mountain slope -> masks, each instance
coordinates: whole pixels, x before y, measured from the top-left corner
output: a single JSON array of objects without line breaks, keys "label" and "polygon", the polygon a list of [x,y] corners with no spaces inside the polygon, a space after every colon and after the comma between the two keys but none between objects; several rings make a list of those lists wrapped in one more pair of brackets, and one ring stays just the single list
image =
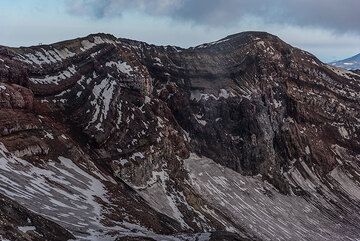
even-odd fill
[{"label": "mountain slope", "polygon": [[350,70],[356,70],[360,69],[360,54],[358,54],[354,56],[340,61],[332,62],[331,65],[335,65],[334,66]]},{"label": "mountain slope", "polygon": [[131,240],[128,236],[147,237],[157,240],[244,240],[355,240],[360,236],[359,227],[360,172],[359,167],[360,75],[324,64],[308,53],[292,47],[273,35],[256,32],[246,32],[226,37],[219,41],[187,49],[169,46],[157,46],[126,39],[118,39],[110,35],[98,34],[45,46],[0,49],[0,129],[1,154],[0,181],[1,193],[17,201],[26,208],[53,221],[67,230],[79,239],[92,240]]}]

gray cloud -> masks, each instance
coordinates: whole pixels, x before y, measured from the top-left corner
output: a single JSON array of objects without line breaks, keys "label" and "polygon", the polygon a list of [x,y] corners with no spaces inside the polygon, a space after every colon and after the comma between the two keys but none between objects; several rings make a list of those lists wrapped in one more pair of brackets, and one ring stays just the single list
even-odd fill
[{"label": "gray cloud", "polygon": [[290,1],[282,0],[284,6],[284,13],[282,16],[284,20],[287,19],[291,22],[297,24],[307,26],[318,26],[341,31],[351,31],[360,33],[360,13],[359,15],[360,4],[360,0],[288,0]]},{"label": "gray cloud", "polygon": [[79,15],[87,15],[98,18],[121,16],[125,12],[131,10],[143,12],[150,15],[159,16],[166,16],[178,20],[191,22],[195,24],[222,27],[226,27],[234,25],[246,17],[255,17],[267,23],[278,24],[288,24],[292,25],[317,27],[344,32],[353,32],[360,33],[360,13],[359,15],[360,4],[360,0],[225,0],[124,0],[66,0],[68,9],[71,13]]},{"label": "gray cloud", "polygon": [[144,12],[150,15],[167,15],[171,14],[178,8],[182,7],[182,0],[65,0],[70,13],[79,15],[89,15],[97,18],[112,17],[121,16],[123,12],[130,10],[134,10]]}]

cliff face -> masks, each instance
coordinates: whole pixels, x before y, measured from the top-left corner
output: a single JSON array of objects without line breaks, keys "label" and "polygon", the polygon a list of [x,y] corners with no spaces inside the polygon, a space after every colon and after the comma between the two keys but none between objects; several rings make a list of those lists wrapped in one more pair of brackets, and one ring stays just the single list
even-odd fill
[{"label": "cliff face", "polygon": [[356,240],[359,236],[360,162],[360,106],[360,78],[358,74],[324,64],[308,53],[292,47],[274,36],[266,33],[247,32],[226,37],[219,41],[187,49],[170,46],[155,46],[136,41],[116,38],[110,35],[99,34],[46,46],[23,48],[0,47],[0,140],[1,144],[0,189],[1,193],[41,216],[46,217],[78,238],[120,240],[136,240],[146,237],[156,240],[271,240],[275,238],[282,240]]}]

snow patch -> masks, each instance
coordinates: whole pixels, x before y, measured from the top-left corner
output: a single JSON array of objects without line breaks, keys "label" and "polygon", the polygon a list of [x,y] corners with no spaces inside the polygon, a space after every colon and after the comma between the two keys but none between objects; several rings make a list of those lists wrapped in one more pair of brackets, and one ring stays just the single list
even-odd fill
[{"label": "snow patch", "polygon": [[76,72],[76,69],[74,65],[71,65],[73,66],[67,68],[67,70],[61,72],[57,75],[52,76],[48,75],[42,78],[30,78],[30,80],[32,83],[39,84],[52,84],[59,85],[61,82],[62,81],[67,79],[73,77]]},{"label": "snow patch", "polygon": [[93,90],[93,94],[94,98],[91,102],[91,104],[95,109],[92,120],[90,121],[88,126],[94,123],[98,122],[96,126],[95,126],[99,131],[103,131],[102,124],[107,117],[109,109],[110,109],[111,100],[113,97],[116,85],[116,82],[111,79],[107,78],[102,80],[99,84],[94,86]]},{"label": "snow patch", "polygon": [[222,98],[227,99],[234,96],[234,94],[224,89],[220,89],[218,96],[216,96],[213,94],[211,94],[203,93],[198,90],[191,91],[190,96],[190,100],[192,100],[197,101],[197,102],[202,100],[207,101],[211,98],[216,100],[220,100]]},{"label": "snow patch", "polygon": [[24,233],[31,231],[35,231],[36,229],[36,227],[32,226],[24,226],[22,227],[18,227],[19,230]]},{"label": "snow patch", "polygon": [[194,116],[197,122],[202,125],[205,126],[207,125],[207,122],[204,120],[202,120],[203,116],[204,115],[195,115],[194,113]]},{"label": "snow patch", "polygon": [[118,72],[121,73],[125,74],[129,76],[133,76],[132,71],[133,73],[133,68],[126,62],[119,61],[117,62],[111,61],[104,64],[108,67],[116,67]]},{"label": "snow patch", "polygon": [[75,53],[72,52],[67,49],[69,48],[59,49],[61,50],[55,49],[46,50],[42,48],[41,49],[42,52],[38,51],[34,53],[29,53],[22,55],[18,55],[17,59],[23,62],[30,64],[34,64],[42,66],[42,65],[60,62],[71,57],[75,56]]},{"label": "snow patch", "polygon": [[346,139],[350,139],[349,134],[349,133],[345,127],[342,126],[338,128],[338,130],[341,136]]}]

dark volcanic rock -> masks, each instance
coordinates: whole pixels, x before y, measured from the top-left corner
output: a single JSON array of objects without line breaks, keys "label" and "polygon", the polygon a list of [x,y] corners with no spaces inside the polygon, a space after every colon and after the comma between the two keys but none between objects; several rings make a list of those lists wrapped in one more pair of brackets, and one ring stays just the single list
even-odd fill
[{"label": "dark volcanic rock", "polygon": [[54,221],[80,238],[91,239],[103,238],[125,240],[353,240],[359,237],[360,127],[360,77],[356,71],[350,72],[324,64],[310,54],[285,43],[275,36],[266,33],[246,32],[226,37],[219,41],[187,49],[170,46],[157,46],[126,39],[118,39],[110,35],[98,34],[45,46],[0,49],[0,158],[1,192],[12,198],[17,197],[22,205]]}]

